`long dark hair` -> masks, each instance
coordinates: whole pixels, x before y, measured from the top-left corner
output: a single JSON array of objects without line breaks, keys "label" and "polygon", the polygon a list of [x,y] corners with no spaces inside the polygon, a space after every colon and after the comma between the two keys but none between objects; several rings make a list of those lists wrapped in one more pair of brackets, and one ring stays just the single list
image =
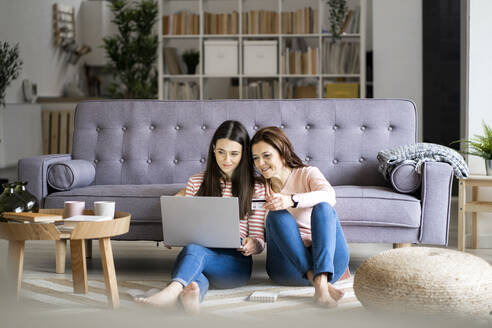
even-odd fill
[{"label": "long dark hair", "polygon": [[299,157],[294,151],[292,144],[288,138],[285,134],[281,128],[273,126],[262,128],[256,132],[251,141],[252,146],[262,141],[270,145],[278,151],[281,158],[285,161],[285,165],[291,168],[295,168],[306,167],[306,166]]},{"label": "long dark hair", "polygon": [[239,210],[240,218],[243,218],[246,214],[251,213],[251,200],[253,196],[255,180],[254,175],[254,168],[252,159],[249,134],[244,126],[238,121],[229,120],[222,123],[215,132],[210,143],[206,168],[204,175],[204,179],[196,195],[199,196],[222,196],[221,181],[225,177],[217,163],[214,151],[218,139],[227,139],[237,142],[242,145],[242,153],[241,160],[231,176],[232,186],[232,195],[239,198]]}]

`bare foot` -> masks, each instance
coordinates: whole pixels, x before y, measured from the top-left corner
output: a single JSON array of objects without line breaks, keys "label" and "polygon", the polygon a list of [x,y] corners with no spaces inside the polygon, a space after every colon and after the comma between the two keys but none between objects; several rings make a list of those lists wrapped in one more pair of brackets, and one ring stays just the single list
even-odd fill
[{"label": "bare foot", "polygon": [[141,297],[133,299],[137,302],[150,305],[158,307],[165,308],[174,307],[177,303],[178,298],[180,294],[183,290],[183,285],[178,282],[174,281],[165,288],[159,292],[151,296],[147,297]]},{"label": "bare foot", "polygon": [[343,297],[345,293],[344,291],[333,286],[332,284],[328,283],[328,289],[329,293],[331,296],[335,301],[339,301]]},{"label": "bare foot", "polygon": [[[317,304],[323,307],[329,308],[333,308],[338,305],[337,301],[344,295],[339,295],[340,290],[336,289],[328,282],[326,274],[320,274],[314,279],[313,284],[315,290],[314,299]],[[332,292],[329,290],[331,289],[335,290]],[[332,293],[336,295],[332,296]]]},{"label": "bare foot", "polygon": [[186,286],[180,296],[181,302],[183,305],[185,312],[192,314],[198,314],[200,311],[200,290],[198,285],[196,282],[192,282],[187,286]]}]

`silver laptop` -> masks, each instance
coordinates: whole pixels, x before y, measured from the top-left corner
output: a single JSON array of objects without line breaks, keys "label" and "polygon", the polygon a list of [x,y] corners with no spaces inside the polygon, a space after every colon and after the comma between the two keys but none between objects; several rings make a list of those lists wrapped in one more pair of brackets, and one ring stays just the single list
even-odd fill
[{"label": "silver laptop", "polygon": [[163,230],[163,239],[165,244],[169,246],[184,246],[193,243],[208,247],[221,248],[241,248],[239,217],[239,206],[237,197],[191,197],[169,196],[160,196]]}]

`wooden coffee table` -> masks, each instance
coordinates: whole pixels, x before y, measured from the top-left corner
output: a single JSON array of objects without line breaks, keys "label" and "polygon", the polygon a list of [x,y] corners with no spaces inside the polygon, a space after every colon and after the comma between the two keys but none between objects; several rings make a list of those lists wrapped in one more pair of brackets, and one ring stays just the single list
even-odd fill
[{"label": "wooden coffee table", "polygon": [[[9,240],[8,256],[9,272],[17,281],[16,288],[17,296],[21,287],[25,240],[53,240],[57,242],[57,254],[62,246],[64,247],[67,239],[70,243],[73,283],[74,293],[88,294],[87,272],[85,250],[85,239],[98,239],[106,287],[106,292],[110,306],[114,309],[119,308],[119,297],[112,250],[110,237],[128,233],[131,215],[125,212],[115,212],[115,219],[110,221],[94,222],[77,222],[75,228],[69,232],[61,232],[54,223],[22,223],[0,222],[0,238]],[[63,209],[40,209],[40,213],[63,215]],[[86,210],[83,215],[93,215],[93,210]]]}]

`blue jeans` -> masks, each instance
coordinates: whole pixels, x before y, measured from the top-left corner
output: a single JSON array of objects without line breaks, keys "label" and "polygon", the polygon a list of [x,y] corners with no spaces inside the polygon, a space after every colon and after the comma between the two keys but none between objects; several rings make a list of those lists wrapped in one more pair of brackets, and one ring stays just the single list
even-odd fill
[{"label": "blue jeans", "polygon": [[269,277],[275,282],[284,285],[299,286],[306,286],[311,285],[305,274],[311,269],[315,277],[322,273],[328,273],[328,280],[332,283],[336,282],[344,273],[348,266],[349,260],[349,250],[337,215],[332,206],[324,202],[313,206],[311,218],[312,246],[306,248],[302,241],[298,227],[294,217],[287,210],[271,211],[267,214],[266,225],[267,261],[266,267]]},{"label": "blue jeans", "polygon": [[252,257],[243,255],[234,249],[214,248],[209,248],[195,244],[190,244],[182,249],[175,262],[172,274],[172,281],[180,282],[185,287],[193,281],[197,283],[200,289],[200,303],[209,289],[209,285],[218,288],[232,288],[244,285],[249,281],[252,269]]}]

